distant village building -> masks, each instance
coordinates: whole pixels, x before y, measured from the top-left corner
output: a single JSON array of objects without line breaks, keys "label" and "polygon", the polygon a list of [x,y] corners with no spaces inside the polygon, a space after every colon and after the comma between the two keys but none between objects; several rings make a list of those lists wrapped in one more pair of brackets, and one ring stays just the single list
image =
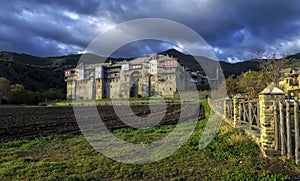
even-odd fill
[{"label": "distant village building", "polygon": [[85,64],[80,64],[74,69],[65,71],[65,80],[67,84],[67,98],[72,99],[81,100],[111,98],[147,97],[159,95],[165,97],[173,98],[178,94],[178,90],[184,91],[185,90],[189,90],[193,83],[198,87],[207,88],[208,84],[207,77],[196,72],[192,72],[180,64],[177,59],[169,56],[161,55],[150,56],[140,57],[130,61],[125,61],[104,63],[84,65]]},{"label": "distant village building", "polygon": [[300,80],[300,68],[286,68],[288,69],[283,69],[281,72],[283,76],[282,77],[279,83],[279,87],[287,94],[287,96],[300,98],[300,84],[299,86]]}]

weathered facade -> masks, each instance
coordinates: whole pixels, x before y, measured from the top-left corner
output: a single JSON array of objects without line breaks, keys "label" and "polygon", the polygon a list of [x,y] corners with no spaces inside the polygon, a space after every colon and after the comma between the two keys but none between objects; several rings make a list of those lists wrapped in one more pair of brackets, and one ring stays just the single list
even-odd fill
[{"label": "weathered facade", "polygon": [[159,96],[167,97],[171,98],[176,96],[177,92],[180,90],[182,91],[189,90],[192,84],[207,86],[208,82],[206,77],[198,73],[196,74],[191,72],[179,63],[177,59],[172,57],[161,55],[150,56],[140,57],[130,61],[124,61],[113,63],[112,62],[108,63],[90,64],[88,65],[80,64],[74,69],[65,71],[65,80],[67,84],[67,98],[81,100],[93,99],[114,98],[144,97]]}]

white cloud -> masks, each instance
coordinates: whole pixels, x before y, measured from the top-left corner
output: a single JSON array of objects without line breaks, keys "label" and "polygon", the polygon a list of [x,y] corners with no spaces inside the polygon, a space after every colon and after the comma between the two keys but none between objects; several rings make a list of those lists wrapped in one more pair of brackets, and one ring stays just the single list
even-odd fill
[{"label": "white cloud", "polygon": [[177,42],[177,43],[173,48],[177,50],[177,51],[184,52],[185,52],[185,48],[183,44],[179,42]]},{"label": "white cloud", "polygon": [[241,62],[244,60],[241,60],[236,57],[227,57],[227,61],[230,63],[234,64],[235,63]]},{"label": "white cloud", "polygon": [[112,28],[117,24],[111,20],[104,17],[100,17],[99,19],[99,17],[89,16],[88,18],[87,16],[85,21],[87,21],[90,26],[89,28],[91,28],[96,32],[101,33],[108,30]]},{"label": "white cloud", "polygon": [[284,41],[280,43],[279,44],[280,49],[279,49],[282,54],[292,54],[299,53],[300,51],[300,34],[299,37],[295,37],[294,40],[288,41]]},{"label": "white cloud", "polygon": [[67,11],[66,10],[63,14],[73,20],[78,20],[79,19],[79,15],[73,12]]},{"label": "white cloud", "polygon": [[224,53],[223,50],[220,49],[215,47],[212,47],[213,51],[218,54],[223,54]]}]

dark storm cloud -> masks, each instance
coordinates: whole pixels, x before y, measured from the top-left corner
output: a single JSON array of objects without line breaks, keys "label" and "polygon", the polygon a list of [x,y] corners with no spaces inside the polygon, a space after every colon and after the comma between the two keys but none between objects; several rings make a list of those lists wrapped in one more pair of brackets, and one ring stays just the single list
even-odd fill
[{"label": "dark storm cloud", "polygon": [[0,42],[1,40],[0,48],[3,50],[9,50],[28,53],[35,55],[44,56],[77,53],[78,50],[82,50],[99,32],[95,27],[92,33],[90,30],[94,24],[88,22],[93,20],[93,16],[90,16],[85,13],[93,13],[85,10],[86,8],[82,8],[72,9],[74,5],[66,7],[67,4],[58,4],[58,2],[53,1],[49,4],[47,4],[43,1],[25,1],[15,1],[3,3],[3,11],[0,12],[0,28]]},{"label": "dark storm cloud", "polygon": [[163,51],[161,50],[165,50],[173,48],[172,44],[170,43],[165,42],[157,40],[142,40],[138,41],[132,42],[120,48],[112,54],[112,57],[123,57],[130,58],[135,57],[139,55],[150,55],[154,53],[158,53]]},{"label": "dark storm cloud", "polygon": [[[119,23],[139,18],[161,18],[173,20],[183,24],[189,27],[201,35],[210,45],[214,50],[219,58],[233,62],[251,58],[253,52],[260,50],[268,50],[273,47],[281,49],[285,53],[295,53],[300,52],[300,15],[299,11],[300,1],[296,0],[291,0],[287,1],[281,0],[276,1],[272,0],[246,0],[242,1],[230,0],[226,1],[222,0],[189,0],[185,1],[177,0],[167,0],[163,1],[155,0],[145,1],[137,0],[121,1],[123,0],[97,1],[77,0],[69,1],[51,0],[53,1],[39,0],[18,1],[10,1],[2,2],[2,9],[0,13],[0,49],[22,52],[43,56],[67,54],[83,51],[88,44],[100,33]],[[137,56],[144,53],[148,54],[161,51],[165,48],[170,48],[168,44],[148,42],[140,44],[136,43],[122,48],[117,54],[127,56]],[[192,42],[185,40],[182,36],[182,44],[185,46],[196,46]],[[135,47],[137,51],[129,51]]]},{"label": "dark storm cloud", "polygon": [[97,13],[98,9],[98,7],[102,4],[101,1],[97,0],[73,0],[69,1],[55,0],[29,0],[25,3],[29,5],[28,7],[42,6],[46,6],[50,7],[54,9],[63,9],[76,12],[76,13],[81,14],[92,15]]}]

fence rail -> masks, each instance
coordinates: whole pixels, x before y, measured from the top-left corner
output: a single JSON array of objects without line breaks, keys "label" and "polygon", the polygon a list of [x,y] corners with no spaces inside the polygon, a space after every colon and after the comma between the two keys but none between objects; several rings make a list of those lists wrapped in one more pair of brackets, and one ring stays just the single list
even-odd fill
[{"label": "fence rail", "polygon": [[299,100],[287,100],[282,97],[282,99],[277,99],[275,95],[275,99],[270,99],[262,98],[254,100],[246,100],[241,97],[236,97],[232,99],[226,98],[218,100],[210,100],[209,102],[214,111],[222,115],[224,118],[235,126],[247,130],[251,130],[251,132],[261,147],[263,151],[269,150],[273,150],[276,154],[295,160],[296,164],[300,164],[300,104]]},{"label": "fence rail", "polygon": [[259,113],[259,101],[257,100],[252,100],[244,101],[246,100],[242,101],[241,100],[239,107],[240,105],[240,118],[241,124],[245,124],[247,125],[249,129],[255,129],[259,131],[260,122],[259,121],[260,118]]},{"label": "fence rail", "polygon": [[286,100],[282,101],[274,101],[273,105],[274,105],[275,128],[275,150],[280,151],[281,156],[287,156],[288,159],[295,159],[295,161],[298,165],[300,162],[300,139],[299,126],[300,122],[299,117],[299,101],[297,100]]},{"label": "fence rail", "polygon": [[[247,129],[254,129],[259,132],[260,121],[259,101],[258,99],[252,100],[244,100],[242,99],[236,103],[238,107],[236,113],[238,114],[237,117],[239,118],[237,124],[238,125],[242,125],[247,127]],[[224,110],[224,115],[226,119],[233,122],[235,114],[234,107],[234,101],[231,99],[226,99],[228,100],[224,100],[224,108],[219,110]]]},{"label": "fence rail", "polygon": [[226,107],[224,105],[224,99],[220,99],[214,100],[209,99],[209,104],[210,106],[213,110],[214,111],[219,114],[222,115],[224,114],[224,111]]},{"label": "fence rail", "polygon": [[225,111],[225,115],[228,120],[233,120],[234,118],[234,106],[233,101],[232,99],[228,99],[227,101],[226,99],[225,109],[224,107]]}]

